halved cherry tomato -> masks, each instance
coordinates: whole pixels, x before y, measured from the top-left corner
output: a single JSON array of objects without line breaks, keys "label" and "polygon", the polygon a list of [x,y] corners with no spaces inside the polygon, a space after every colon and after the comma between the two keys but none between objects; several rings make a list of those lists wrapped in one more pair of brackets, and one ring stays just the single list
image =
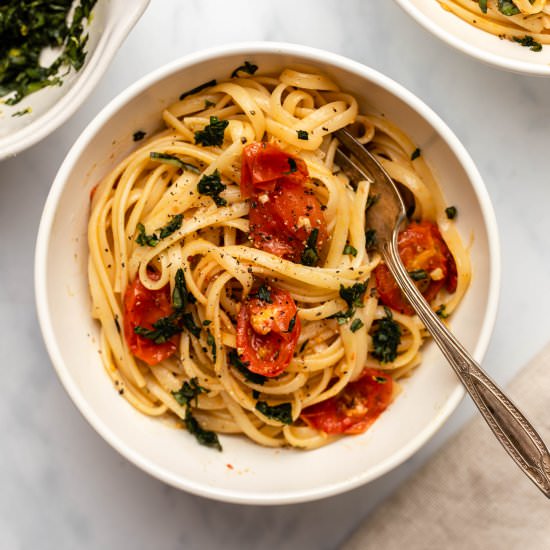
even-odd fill
[{"label": "halved cherry tomato", "polygon": [[[158,344],[151,340],[135,333],[134,329],[138,326],[152,330],[154,322],[173,313],[172,309],[169,284],[158,290],[151,290],[145,287],[137,277],[127,288],[124,298],[124,331],[126,340],[132,354],[150,365],[154,365],[167,358],[176,352],[179,339],[179,334],[169,340]],[[154,279],[154,275],[150,272],[149,276]]]},{"label": "halved cherry tomato", "polygon": [[308,178],[307,168],[303,160],[286,153],[274,145],[256,141],[244,148],[242,160],[241,191],[243,196],[252,198],[249,216],[250,226],[250,237],[255,247],[294,262],[300,262],[308,241],[314,230],[315,241],[314,246],[317,253],[322,249],[328,238],[325,219],[319,201],[311,190],[306,189],[304,185]]},{"label": "halved cherry tomato", "polygon": [[[445,286],[448,292],[452,293],[456,290],[457,282],[457,270],[455,260],[442,237],[436,224],[428,221],[413,222],[403,231],[398,235],[398,249],[402,261],[409,274],[427,275],[416,283],[419,289],[428,302],[432,301],[440,290]],[[399,288],[386,265],[380,263],[374,271],[377,291],[381,302],[395,310],[408,315],[415,314],[413,309]]]},{"label": "halved cherry tomato", "polygon": [[301,330],[301,326],[295,302],[288,292],[274,287],[269,287],[269,302],[264,300],[257,296],[248,298],[241,306],[237,322],[237,350],[240,357],[250,371],[268,377],[278,376],[284,371],[292,359]]},{"label": "halved cherry tomato", "polygon": [[329,434],[356,434],[363,433],[373,423],[392,401],[393,387],[393,379],[382,371],[365,367],[359,379],[350,383],[337,395],[325,401],[316,404],[303,410],[301,417],[311,427]]},{"label": "halved cherry tomato", "polygon": [[278,146],[265,142],[254,142],[243,148],[241,176],[241,192],[244,198],[250,198],[256,190],[272,191],[277,183],[281,183],[281,178],[286,183],[304,184],[309,176],[305,162],[301,159],[284,152]]}]

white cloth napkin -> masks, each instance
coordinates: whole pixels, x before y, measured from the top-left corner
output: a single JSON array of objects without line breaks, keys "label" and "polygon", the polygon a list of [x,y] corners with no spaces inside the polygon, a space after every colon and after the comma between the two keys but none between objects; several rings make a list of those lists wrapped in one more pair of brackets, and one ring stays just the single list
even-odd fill
[{"label": "white cloth napkin", "polygon": [[[468,424],[416,474],[374,512],[343,547],[344,550],[463,550],[550,550],[550,502],[520,470],[496,440],[482,418],[478,416]],[[548,345],[516,376],[506,391],[532,423],[548,445],[550,444],[550,345]]]}]

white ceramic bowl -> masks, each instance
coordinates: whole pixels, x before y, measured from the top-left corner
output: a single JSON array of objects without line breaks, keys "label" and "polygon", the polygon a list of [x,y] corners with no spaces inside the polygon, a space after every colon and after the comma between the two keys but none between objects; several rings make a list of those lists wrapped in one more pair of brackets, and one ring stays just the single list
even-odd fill
[{"label": "white ceramic bowl", "polygon": [[520,73],[542,76],[550,76],[550,46],[543,46],[542,52],[533,52],[529,49],[507,40],[502,40],[495,36],[467,23],[455,15],[443,9],[436,0],[395,0],[408,14],[429,31],[449,45],[464,53],[493,66]]},{"label": "white ceramic bowl", "polygon": [[[93,10],[93,16],[88,31],[87,55],[85,65],[77,72],[73,71],[65,78],[62,86],[47,87],[26,97],[15,106],[0,105],[0,160],[17,153],[35,144],[55,130],[73,114],[89,95],[105,72],[124,39],[147,7],[149,0],[99,0]],[[31,107],[31,113],[18,117],[11,116],[16,112],[27,108]]]},{"label": "white ceramic bowl", "polygon": [[472,240],[471,253],[474,269],[472,285],[452,321],[453,330],[480,361],[485,351],[495,318],[499,280],[499,258],[496,223],[488,195],[473,162],[452,132],[428,107],[401,86],[373,70],[337,55],[301,46],[266,42],[226,46],[190,55],[157,70],[121,93],[92,121],[69,152],[55,179],[41,220],[36,253],[36,294],[40,323],[49,353],[65,388],[84,416],[113,447],[141,468],[176,487],[211,498],[242,503],[277,504],[312,500],[343,492],[375,478],[400,464],[428,440],[457,406],[464,392],[450,368],[431,344],[427,346],[424,363],[404,386],[404,392],[366,434],[346,438],[316,451],[276,450],[261,447],[239,436],[222,436],[223,453],[197,445],[193,438],[140,414],[118,395],[104,371],[97,350],[98,325],[91,319],[86,270],[87,260],[86,228],[91,187],[135,147],[131,134],[139,129],[151,132],[160,127],[160,110],[174,101],[180,93],[213,78],[223,78],[246,59],[258,64],[261,71],[274,71],[293,64],[319,65],[344,88],[359,98],[363,108],[381,111],[403,128],[419,145],[442,185],[449,203],[459,208],[458,226],[466,243]]}]

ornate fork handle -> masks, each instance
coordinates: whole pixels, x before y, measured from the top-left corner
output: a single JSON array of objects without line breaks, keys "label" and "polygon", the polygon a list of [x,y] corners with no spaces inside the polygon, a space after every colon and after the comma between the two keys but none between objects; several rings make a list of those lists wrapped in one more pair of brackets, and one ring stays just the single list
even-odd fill
[{"label": "ornate fork handle", "polygon": [[480,366],[433,312],[410,278],[397,253],[397,230],[394,230],[392,239],[383,246],[381,251],[387,265],[403,292],[464,385],[474,402],[499,441],[510,455],[524,472],[546,496],[550,499],[550,455],[546,446],[531,424],[509,399],[485,373]]}]

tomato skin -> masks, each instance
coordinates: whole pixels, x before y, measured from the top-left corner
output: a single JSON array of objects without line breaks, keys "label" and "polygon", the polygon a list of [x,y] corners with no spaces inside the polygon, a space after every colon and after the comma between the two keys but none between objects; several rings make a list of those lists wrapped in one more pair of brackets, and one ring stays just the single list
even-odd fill
[{"label": "tomato skin", "polygon": [[[398,235],[398,251],[405,268],[410,272],[417,270],[424,270],[429,274],[437,269],[441,269],[441,278],[435,280],[430,278],[418,282],[417,286],[427,301],[431,302],[445,285],[449,293],[455,292],[457,284],[457,269],[455,261],[451,253],[442,237],[436,224],[428,221],[413,222],[403,231]],[[385,264],[379,264],[374,271],[377,292],[382,303],[399,312],[408,315],[414,315],[414,310],[399,288],[389,270]]]},{"label": "tomato skin", "polygon": [[[133,355],[150,365],[154,365],[167,358],[176,352],[179,339],[179,334],[164,343],[158,344],[134,332],[136,325],[152,330],[154,322],[173,313],[169,284],[158,290],[151,290],[145,287],[137,277],[127,288],[124,298],[124,332],[127,343]],[[151,278],[156,278],[151,273]]]},{"label": "tomato skin", "polygon": [[265,302],[257,297],[249,297],[241,306],[237,321],[237,349],[240,357],[250,371],[268,377],[276,377],[284,371],[292,359],[301,330],[301,326],[295,302],[287,291],[270,287],[271,303]]},{"label": "tomato skin", "polygon": [[321,205],[313,192],[304,186],[309,176],[305,162],[300,158],[287,154],[275,145],[262,142],[254,142],[243,149],[241,180],[241,194],[252,199],[249,215],[250,227],[250,237],[255,247],[294,262],[299,263],[309,237],[313,230],[317,229],[316,250],[320,251],[329,238]]},{"label": "tomato skin", "polygon": [[[241,171],[241,193],[244,198],[250,198],[256,190],[267,191],[273,190],[276,183],[282,179],[286,183],[304,184],[308,178],[307,168],[303,160],[286,153],[277,146],[266,142],[254,142],[243,148]],[[293,161],[296,170],[290,165]]]},{"label": "tomato skin", "polygon": [[365,432],[379,416],[391,403],[393,392],[393,378],[379,369],[365,368],[357,380],[348,384],[340,393],[329,399],[304,409],[301,415],[302,419],[313,428],[328,434],[359,434]]}]

